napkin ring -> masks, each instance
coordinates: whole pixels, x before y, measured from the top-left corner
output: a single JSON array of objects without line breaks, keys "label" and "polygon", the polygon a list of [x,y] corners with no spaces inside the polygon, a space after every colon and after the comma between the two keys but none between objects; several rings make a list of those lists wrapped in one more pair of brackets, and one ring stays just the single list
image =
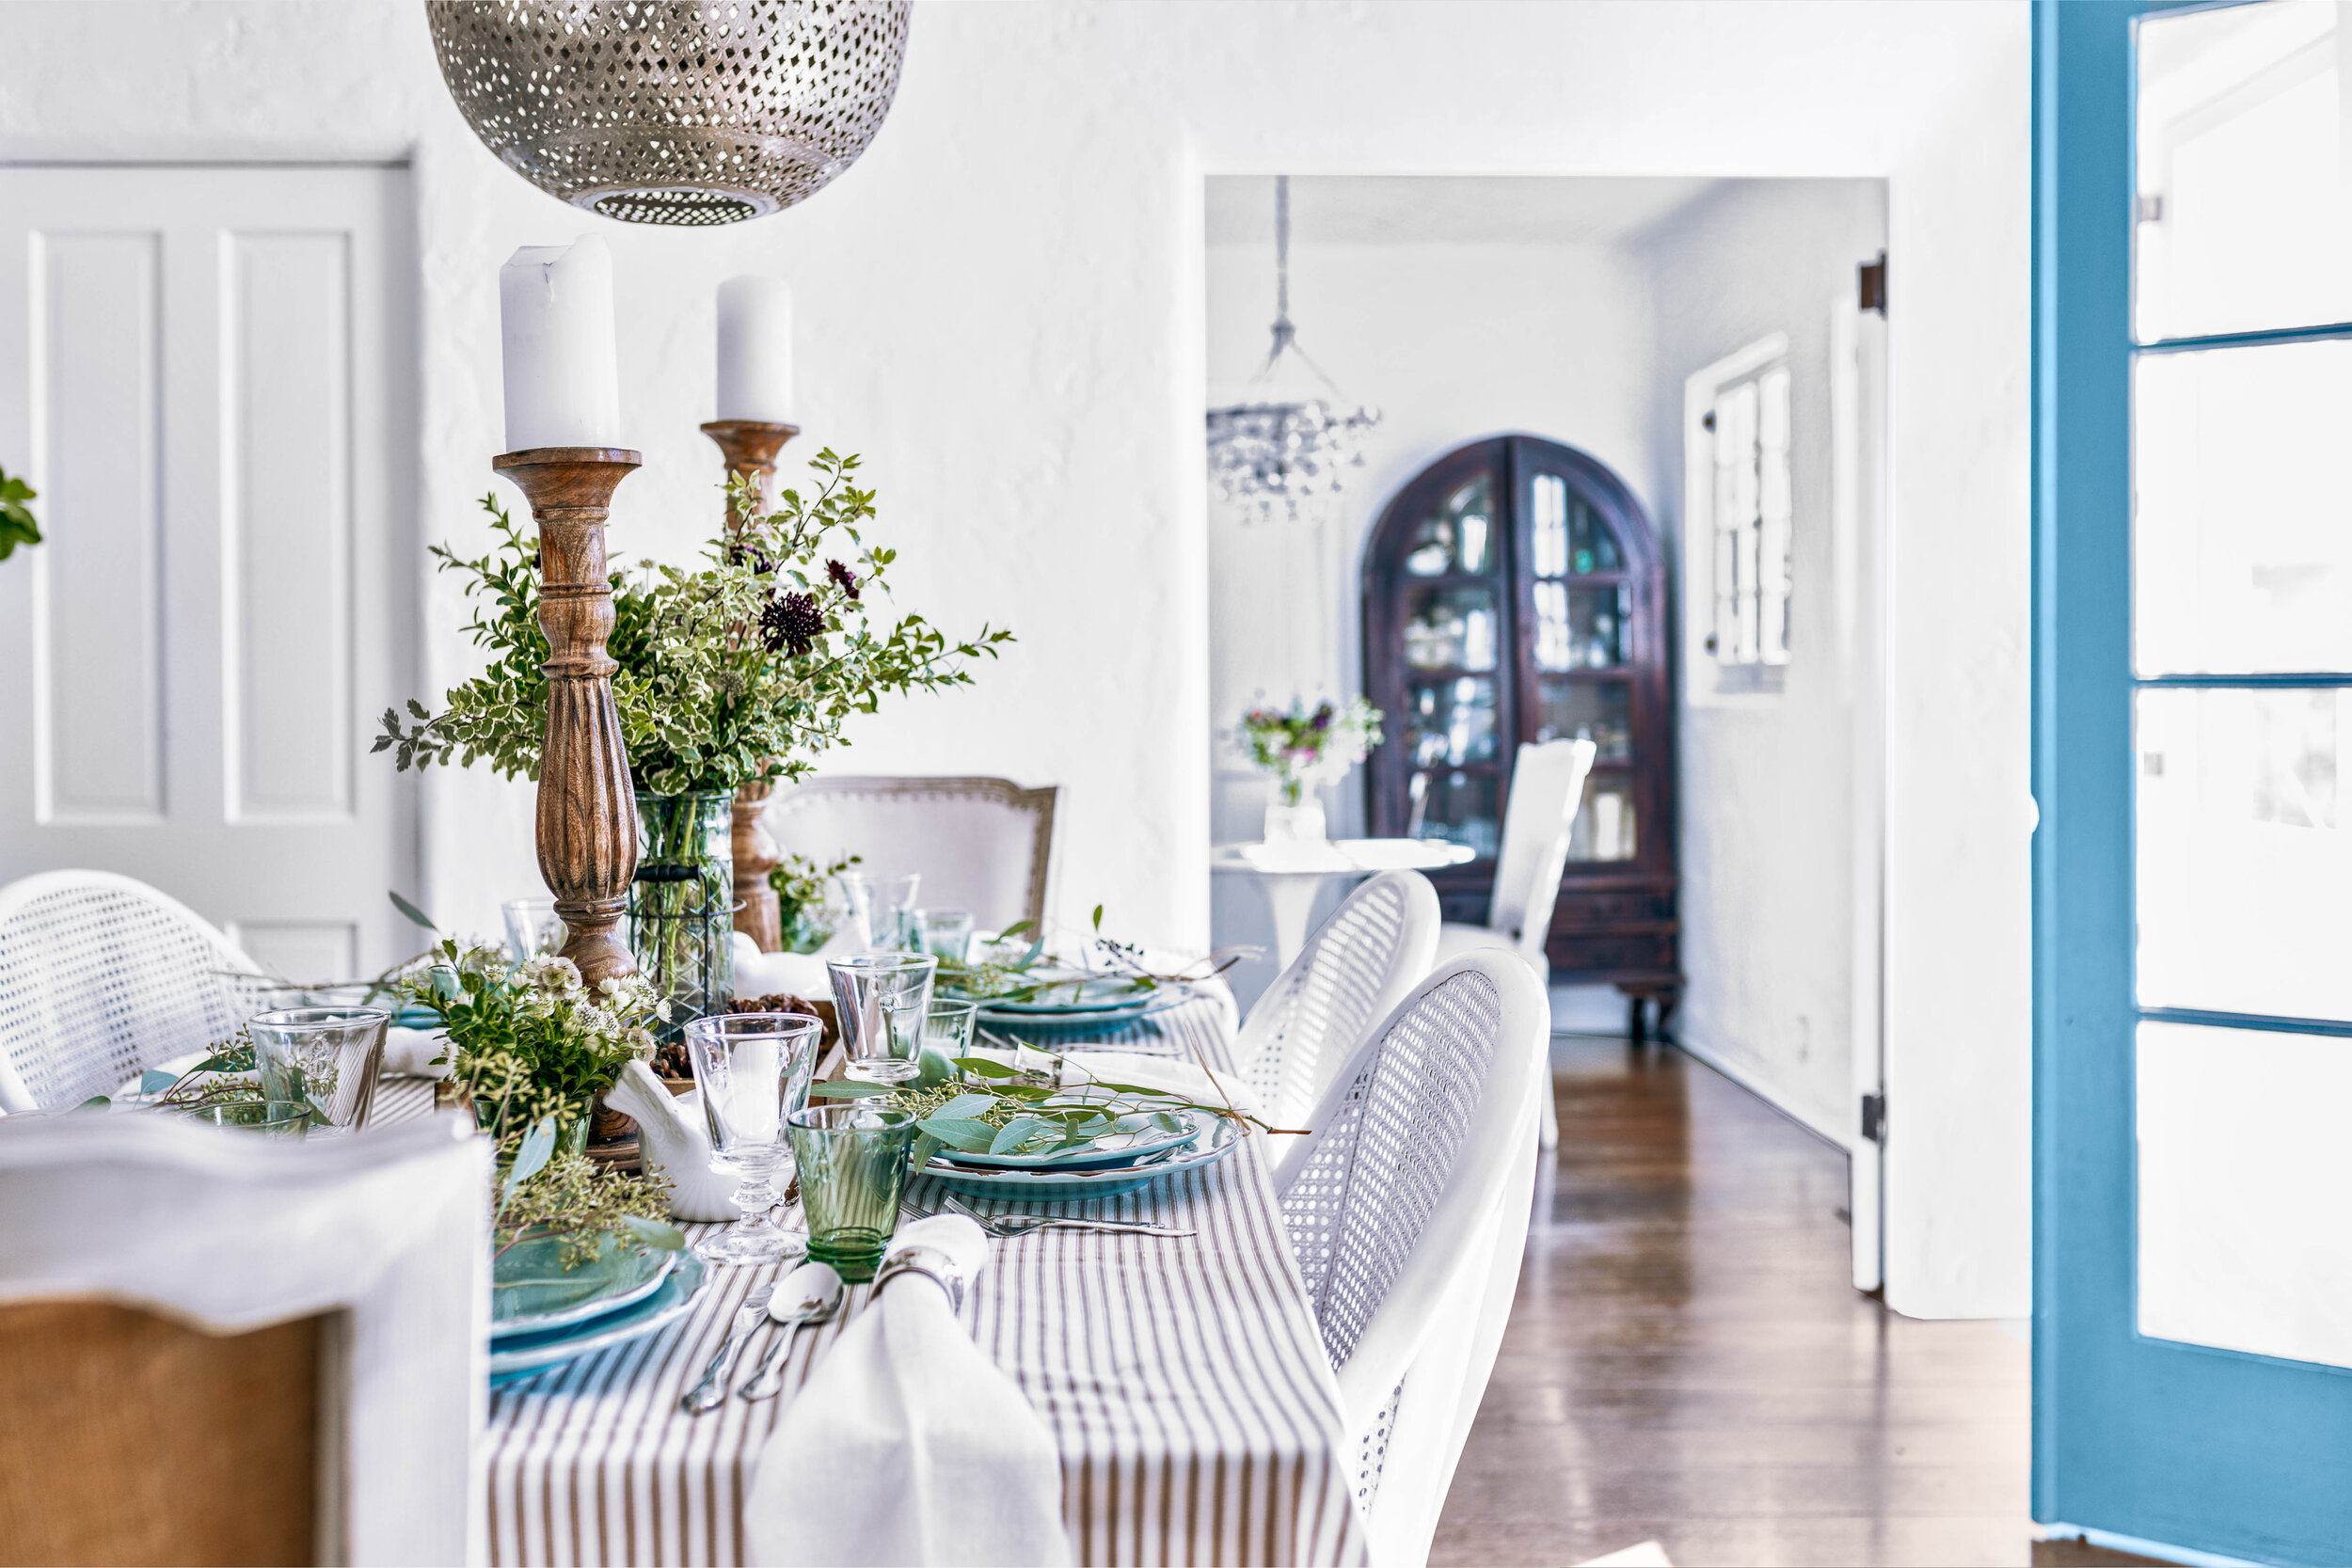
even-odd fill
[{"label": "napkin ring", "polygon": [[919,1275],[935,1282],[946,1294],[952,1310],[960,1311],[964,1300],[966,1283],[963,1271],[950,1255],[941,1249],[917,1244],[892,1251],[884,1259],[874,1276],[873,1289],[877,1293],[887,1281],[902,1274]]}]

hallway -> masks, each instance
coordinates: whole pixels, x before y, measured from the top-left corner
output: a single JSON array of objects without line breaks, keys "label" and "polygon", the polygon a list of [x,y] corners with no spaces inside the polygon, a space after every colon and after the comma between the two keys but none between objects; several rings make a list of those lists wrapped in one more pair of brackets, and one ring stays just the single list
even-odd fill
[{"label": "hallway", "polygon": [[1654,1539],[1675,1564],[1993,1564],[2028,1561],[2028,1357],[2023,1324],[1906,1320],[1851,1289],[1844,1156],[1716,1072],[1677,1051],[1593,1036],[1557,1035],[1552,1045],[1561,1139],[1555,1165],[1542,1176],[1517,1307],[1430,1557],[1434,1564],[1572,1563]]}]

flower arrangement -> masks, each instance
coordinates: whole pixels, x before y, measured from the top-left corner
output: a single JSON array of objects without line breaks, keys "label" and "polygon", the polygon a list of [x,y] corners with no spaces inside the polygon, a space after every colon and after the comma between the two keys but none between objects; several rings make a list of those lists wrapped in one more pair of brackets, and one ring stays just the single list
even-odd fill
[{"label": "flower arrangement", "polygon": [[472,1102],[478,1125],[498,1141],[501,1159],[515,1160],[525,1138],[546,1121],[558,1143],[574,1143],[583,1137],[598,1097],[613,1085],[629,1060],[651,1059],[655,1041],[645,1022],[656,1011],[652,990],[637,975],[606,979],[592,994],[574,964],[562,957],[539,957],[513,964],[497,949],[445,940],[432,953],[437,961],[403,986],[403,999],[433,1013],[448,1037],[453,1083]]},{"label": "flower arrangement", "polygon": [[[881,696],[970,683],[964,660],[995,651],[1012,634],[984,626],[971,640],[953,644],[916,613],[888,623],[875,613],[896,551],[864,543],[857,525],[875,515],[874,494],[850,483],[859,459],[824,451],[811,463],[820,483],[811,496],[786,489],[775,513],[755,515],[756,490],[739,479],[729,486],[731,523],[694,571],[641,562],[637,575],[614,572],[613,691],[636,787],[660,795],[734,791],[746,783],[797,779],[812,770],[850,713],[877,711]],[[460,572],[479,608],[468,630],[492,658],[484,673],[449,690],[438,714],[411,698],[406,716],[388,708],[373,751],[394,750],[398,768],[487,761],[501,776],[536,778],[546,726],[548,643],[539,626],[537,546],[492,495],[485,499],[497,544],[471,561],[436,545],[441,569]]]},{"label": "flower arrangement", "polygon": [[1263,706],[1245,713],[1235,736],[1256,766],[1277,776],[1284,806],[1300,805],[1307,785],[1335,783],[1362,761],[1382,737],[1382,712],[1359,695],[1341,709],[1326,699],[1310,711],[1296,699],[1287,711]]}]

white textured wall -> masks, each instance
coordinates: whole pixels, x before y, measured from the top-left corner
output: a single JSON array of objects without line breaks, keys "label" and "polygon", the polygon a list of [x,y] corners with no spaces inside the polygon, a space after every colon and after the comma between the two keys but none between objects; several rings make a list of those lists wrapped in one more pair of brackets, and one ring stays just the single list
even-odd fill
[{"label": "white textured wall", "polygon": [[[1350,397],[1383,412],[1342,498],[1315,523],[1258,523],[1214,505],[1209,519],[1210,708],[1221,731],[1257,702],[1353,696],[1361,687],[1359,569],[1367,535],[1394,492],[1446,451],[1492,435],[1521,431],[1565,441],[1611,464],[1647,504],[1651,309],[1644,269],[1619,247],[1601,244],[1322,245],[1293,243],[1292,306],[1304,346]],[[1217,398],[1232,397],[1265,356],[1275,283],[1270,245],[1217,245],[1208,248],[1207,384]],[[1256,839],[1270,786],[1235,749],[1219,741],[1212,824],[1219,841]],[[1216,942],[1271,945],[1272,930],[1262,893],[1248,877],[1219,878],[1212,907]],[[1362,831],[1361,771],[1324,793],[1335,835]],[[1235,985],[1246,998],[1273,976],[1270,958],[1235,970]]]},{"label": "white textured wall", "polygon": [[[675,547],[707,506],[706,336],[713,280],[771,266],[799,291],[809,438],[865,451],[906,562],[906,599],[1009,622],[1025,641],[977,691],[900,708],[862,732],[845,764],[880,769],[998,771],[1071,787],[1066,901],[1107,900],[1138,937],[1184,941],[1205,935],[1211,749],[1199,398],[1203,382],[1200,182],[1205,172],[1888,175],[1896,272],[1895,499],[1904,553],[1897,562],[1890,1014],[1897,1171],[1891,1218],[1917,1240],[1890,1256],[1890,1299],[1914,1312],[2019,1313],[2026,1295],[2026,442],[2027,37],[2024,5],[1969,0],[1595,3],[1087,4],[922,6],[897,110],[864,162],[803,210],[721,234],[610,230],[632,316],[623,335],[626,411],[642,422],[649,467],[621,490],[618,538]],[[422,536],[465,539],[497,440],[493,270],[512,245],[574,233],[585,221],[521,185],[471,141],[437,86],[419,8],[405,0],[123,2],[0,8],[0,157],[20,159],[414,158],[420,211]],[[486,922],[496,896],[530,883],[527,803],[513,792],[458,780],[429,798],[433,897],[448,919]],[[441,585],[427,633],[433,680],[467,668],[456,605]]]},{"label": "white textured wall", "polygon": [[[1656,472],[1670,476],[1656,512],[1681,559],[1684,379],[1772,331],[1788,335],[1791,375],[1791,480],[1794,504],[1791,658],[1783,693],[1750,706],[1694,705],[1686,700],[1690,671],[1678,675],[1682,959],[1689,980],[1677,1035],[1826,1135],[1845,1142],[1852,1121],[1855,804],[1851,788],[1855,691],[1875,689],[1876,678],[1857,680],[1838,625],[1832,527],[1831,300],[1853,293],[1855,267],[1885,245],[1885,187],[1874,182],[1806,181],[1722,186],[1643,236],[1640,250],[1652,265],[1659,325],[1651,434]],[[1684,614],[1708,614],[1677,593]]]}]

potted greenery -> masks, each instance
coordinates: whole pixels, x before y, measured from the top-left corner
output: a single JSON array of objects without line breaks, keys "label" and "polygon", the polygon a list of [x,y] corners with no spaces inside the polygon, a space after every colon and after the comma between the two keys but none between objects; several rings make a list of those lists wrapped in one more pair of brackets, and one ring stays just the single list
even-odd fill
[{"label": "potted greenery", "polygon": [[[637,572],[614,571],[613,691],[639,799],[640,865],[628,912],[631,945],[657,995],[672,1004],[657,1032],[673,1036],[689,1017],[724,1009],[734,891],[727,802],[740,786],[798,779],[812,770],[850,713],[876,711],[882,695],[969,683],[965,661],[1010,638],[985,626],[969,641],[952,644],[918,614],[889,621],[875,612],[895,551],[865,544],[857,525],[874,515],[873,494],[850,483],[859,459],[822,451],[812,463],[819,483],[811,496],[786,489],[774,513],[756,515],[755,488],[731,484],[732,521],[692,570],[641,562]],[[411,700],[406,716],[389,708],[374,751],[394,750],[399,768],[485,761],[505,777],[536,777],[546,721],[548,645],[540,628],[536,543],[489,497],[495,547],[471,561],[435,546],[442,569],[460,572],[480,607],[469,629],[492,660],[482,675],[450,689],[438,714]]]}]

